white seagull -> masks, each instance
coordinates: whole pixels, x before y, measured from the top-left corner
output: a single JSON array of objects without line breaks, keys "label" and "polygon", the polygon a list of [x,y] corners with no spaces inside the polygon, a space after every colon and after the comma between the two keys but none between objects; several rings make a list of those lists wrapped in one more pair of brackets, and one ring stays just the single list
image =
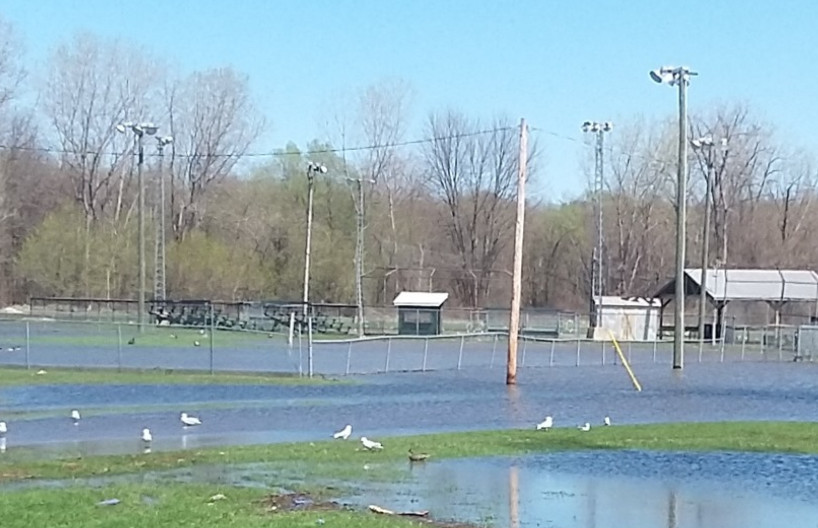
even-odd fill
[{"label": "white seagull", "polygon": [[578,426],[578,429],[581,431],[586,432],[590,431],[591,427],[589,423],[586,422],[584,425]]},{"label": "white seagull", "polygon": [[541,422],[536,425],[536,430],[550,430],[553,426],[553,420],[552,416],[546,416],[546,418]]},{"label": "white seagull", "polygon": [[2,421],[0,421],[0,437],[4,437],[7,432],[7,426],[6,422]]},{"label": "white seagull", "polygon": [[603,421],[604,426],[610,426],[611,424],[611,420],[609,416],[605,416],[604,420]]},{"label": "white seagull", "polygon": [[81,418],[80,414],[78,410],[75,409],[71,411],[71,418],[73,421],[74,425],[78,425],[79,422]]},{"label": "white seagull", "polygon": [[370,440],[363,436],[361,438],[361,442],[364,448],[368,450],[379,450],[383,449],[382,443],[375,441]]},{"label": "white seagull", "polygon": [[180,421],[181,421],[184,427],[201,425],[202,422],[199,418],[191,416],[184,412],[182,412],[180,417]]},{"label": "white seagull", "polygon": [[148,444],[153,441],[152,440],[152,436],[150,431],[148,428],[144,428],[141,435],[141,439],[143,443]]},{"label": "white seagull", "polygon": [[333,434],[333,438],[338,439],[342,439],[344,440],[348,439],[351,434],[352,430],[352,426],[350,425],[346,425],[343,429]]}]

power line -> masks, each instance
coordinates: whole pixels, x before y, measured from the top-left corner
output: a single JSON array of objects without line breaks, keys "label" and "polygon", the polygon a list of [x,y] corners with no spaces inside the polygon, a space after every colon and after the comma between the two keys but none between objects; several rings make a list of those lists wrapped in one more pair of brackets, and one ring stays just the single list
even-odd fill
[{"label": "power line", "polygon": [[[261,152],[236,154],[181,153],[175,152],[173,156],[179,158],[244,158],[281,157],[301,155],[309,155],[356,152],[431,143],[440,141],[492,134],[499,132],[516,130],[516,127],[496,127],[490,129],[454,134],[394,142],[347,147],[314,149],[305,151],[291,152],[278,151],[265,153]],[[46,147],[31,147],[0,144],[0,150],[12,150],[56,154],[91,155],[102,155],[121,156],[126,152],[100,151],[79,151]],[[158,153],[146,153],[145,156],[158,156]]]}]

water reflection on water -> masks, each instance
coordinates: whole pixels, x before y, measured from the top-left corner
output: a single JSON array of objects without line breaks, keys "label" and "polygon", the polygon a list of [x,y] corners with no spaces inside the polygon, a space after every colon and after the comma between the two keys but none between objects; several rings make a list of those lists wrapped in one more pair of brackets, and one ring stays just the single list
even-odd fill
[{"label": "water reflection on water", "polygon": [[518,528],[542,526],[596,528],[647,527],[690,528],[731,528],[797,526],[818,526],[818,457],[735,453],[655,453],[632,451],[567,453],[533,456],[516,459],[503,458],[441,461],[413,467],[414,480],[397,486],[366,489],[349,500],[362,505],[375,503],[391,509],[429,510],[434,517]]}]

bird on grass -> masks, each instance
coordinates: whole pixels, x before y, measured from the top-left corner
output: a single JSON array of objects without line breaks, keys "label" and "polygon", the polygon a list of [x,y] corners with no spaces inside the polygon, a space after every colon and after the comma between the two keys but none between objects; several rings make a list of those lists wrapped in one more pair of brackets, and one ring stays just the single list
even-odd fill
[{"label": "bird on grass", "polygon": [[184,427],[201,425],[202,421],[198,418],[193,416],[189,416],[186,412],[182,412],[180,416],[180,420]]},{"label": "bird on grass", "polygon": [[147,428],[143,428],[141,435],[141,439],[144,444],[150,444],[152,441],[152,435],[149,429]]},{"label": "bird on grass", "polygon": [[136,340],[134,336],[127,341],[128,346],[129,345],[134,345]]},{"label": "bird on grass", "polygon": [[80,413],[77,409],[73,409],[70,414],[71,418],[72,419],[75,426],[78,425],[79,422],[81,418]]},{"label": "bird on grass", "polygon": [[420,462],[425,461],[431,456],[427,453],[415,453],[411,447],[408,452],[408,457],[411,462]]},{"label": "bird on grass", "polygon": [[586,432],[590,431],[591,427],[589,423],[586,422],[584,425],[578,426],[578,429],[581,431]]},{"label": "bird on grass", "polygon": [[169,334],[169,337],[172,339],[177,339],[177,336],[178,335],[170,333],[172,334]]},{"label": "bird on grass", "polygon": [[544,420],[536,425],[536,430],[546,430],[546,431],[550,430],[553,426],[553,420],[552,416],[546,416]]},{"label": "bird on grass", "polygon": [[611,424],[611,420],[609,416],[605,416],[603,423],[604,426],[610,426]]},{"label": "bird on grass", "polygon": [[381,442],[373,441],[369,439],[364,436],[361,437],[361,442],[364,448],[368,450],[382,450],[383,448]]},{"label": "bird on grass", "polygon": [[4,437],[7,432],[8,431],[6,422],[4,421],[0,421],[0,437]]},{"label": "bird on grass", "polygon": [[340,439],[344,440],[348,439],[351,434],[352,430],[352,426],[348,424],[341,430],[333,434],[333,439]]},{"label": "bird on grass", "polygon": [[200,342],[198,340],[194,340],[193,342],[193,346],[195,347],[199,347],[200,346]]}]

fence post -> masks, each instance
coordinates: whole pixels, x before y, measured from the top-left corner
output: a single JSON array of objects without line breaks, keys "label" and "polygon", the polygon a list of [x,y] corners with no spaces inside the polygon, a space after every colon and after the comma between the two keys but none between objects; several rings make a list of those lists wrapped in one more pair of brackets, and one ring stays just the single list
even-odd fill
[{"label": "fence post", "polygon": [[391,350],[391,337],[387,337],[387,347],[385,363],[384,371],[388,373],[389,369],[389,365]]},{"label": "fence post", "polygon": [[299,371],[299,377],[303,377],[303,349],[302,338],[303,328],[299,322],[298,333],[298,339],[299,361],[298,369]]},{"label": "fence post", "polygon": [[604,340],[600,340],[601,365],[602,363],[603,367],[605,364],[605,342]]},{"label": "fence post", "polygon": [[653,350],[652,348],[653,361],[654,365],[657,361],[657,353],[658,341],[658,337],[659,336],[655,335],[653,341]]},{"label": "fence post", "polygon": [[581,341],[578,333],[577,335],[576,356],[576,366],[580,366],[580,357]]},{"label": "fence post", "polygon": [[527,345],[528,340],[524,335],[523,337],[523,346],[521,362],[521,367],[525,367],[525,361],[526,357]]},{"label": "fence post", "polygon": [[209,352],[209,370],[211,375],[214,374],[214,339],[213,335],[214,325],[214,312],[213,305],[214,304],[210,303],[210,319]]},{"label": "fence post", "polygon": [[[741,331],[741,357],[744,357],[744,349],[747,345],[747,330],[748,329],[744,328]],[[764,357],[763,355],[762,358]]]},{"label": "fence post", "polygon": [[496,349],[499,335],[495,333],[494,335],[493,344],[490,362],[489,369],[493,368],[493,362],[494,364]]},{"label": "fence post", "polygon": [[314,373],[313,352],[313,328],[312,309],[310,306],[308,317],[308,377],[312,378]]},{"label": "fence post", "polygon": [[28,320],[26,323],[26,353],[25,355],[26,369],[31,369],[30,358],[30,323]]},{"label": "fence post", "polygon": [[459,354],[458,359],[457,370],[461,370],[462,360],[464,345],[464,337],[462,334],[460,337],[460,341]]},{"label": "fence post", "polygon": [[424,350],[422,367],[422,371],[424,372],[426,371],[427,361],[428,349],[428,345],[429,341],[428,338],[424,338]]},{"label": "fence post", "polygon": [[351,364],[352,345],[352,341],[350,340],[348,344],[346,367],[345,374],[348,375],[350,374]]},{"label": "fence post", "polygon": [[117,324],[117,336],[118,340],[117,347],[117,367],[120,372],[122,369],[122,341],[121,324]]},{"label": "fence post", "polygon": [[555,340],[552,340],[551,343],[550,351],[549,366],[553,366],[554,362],[555,342]]}]

